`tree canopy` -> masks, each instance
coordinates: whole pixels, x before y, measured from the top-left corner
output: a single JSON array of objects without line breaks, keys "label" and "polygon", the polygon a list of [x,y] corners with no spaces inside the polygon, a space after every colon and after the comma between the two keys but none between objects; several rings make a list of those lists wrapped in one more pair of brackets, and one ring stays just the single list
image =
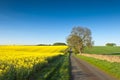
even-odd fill
[{"label": "tree canopy", "polygon": [[106,46],[116,46],[116,44],[114,43],[106,43]]},{"label": "tree canopy", "polygon": [[78,51],[79,53],[83,53],[82,52],[85,46],[90,47],[92,46],[92,40],[91,33],[90,29],[83,27],[77,26],[79,27],[74,27],[71,32],[67,39],[67,44],[71,47]]}]

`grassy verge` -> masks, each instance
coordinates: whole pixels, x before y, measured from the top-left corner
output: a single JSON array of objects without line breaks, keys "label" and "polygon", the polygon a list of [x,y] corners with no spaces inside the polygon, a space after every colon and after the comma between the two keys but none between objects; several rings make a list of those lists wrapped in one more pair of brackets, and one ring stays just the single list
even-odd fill
[{"label": "grassy verge", "polygon": [[82,59],[95,66],[104,71],[112,76],[116,77],[118,80],[120,80],[120,63],[115,63],[114,61],[114,63],[103,60],[95,59],[96,58],[87,57],[79,55],[76,56],[81,59]]},{"label": "grassy verge", "polygon": [[67,55],[64,55],[56,69],[52,74],[53,74],[53,76],[48,78],[47,80],[70,80],[69,69],[69,54],[65,54]]},{"label": "grassy verge", "polygon": [[55,59],[48,62],[49,63],[45,66],[40,70],[38,70],[35,74],[34,73],[30,79],[31,80],[69,80],[70,79],[69,70],[69,54],[64,54],[66,55],[61,55]]}]

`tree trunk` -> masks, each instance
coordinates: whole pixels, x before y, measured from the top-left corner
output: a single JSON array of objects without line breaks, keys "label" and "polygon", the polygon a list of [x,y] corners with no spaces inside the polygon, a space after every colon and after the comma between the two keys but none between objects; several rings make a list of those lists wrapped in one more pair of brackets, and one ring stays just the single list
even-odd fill
[{"label": "tree trunk", "polygon": [[79,48],[79,53],[82,54],[81,50]]}]

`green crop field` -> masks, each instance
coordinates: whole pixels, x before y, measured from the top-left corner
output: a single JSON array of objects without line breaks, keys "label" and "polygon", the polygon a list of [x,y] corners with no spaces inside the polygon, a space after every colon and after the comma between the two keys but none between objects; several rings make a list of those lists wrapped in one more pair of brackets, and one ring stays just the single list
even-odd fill
[{"label": "green crop field", "polygon": [[91,48],[85,48],[84,53],[95,54],[105,54],[116,55],[120,55],[120,47],[115,46],[117,47],[113,47],[101,46],[94,46]]}]

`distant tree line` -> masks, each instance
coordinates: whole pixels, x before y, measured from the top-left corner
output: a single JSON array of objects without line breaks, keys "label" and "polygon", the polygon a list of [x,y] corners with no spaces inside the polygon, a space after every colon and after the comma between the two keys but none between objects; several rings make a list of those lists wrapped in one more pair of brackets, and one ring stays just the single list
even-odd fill
[{"label": "distant tree line", "polygon": [[116,46],[116,44],[114,43],[106,43],[106,46]]},{"label": "distant tree line", "polygon": [[35,46],[53,46],[51,45],[55,46],[59,46],[66,45],[66,43],[60,42],[55,42],[57,43],[49,44],[38,44]]},{"label": "distant tree line", "polygon": [[56,46],[59,45],[57,46],[61,45],[65,45],[67,44],[61,42],[57,42],[52,45]]},{"label": "distant tree line", "polygon": [[35,46],[51,46],[51,44],[38,44]]}]

